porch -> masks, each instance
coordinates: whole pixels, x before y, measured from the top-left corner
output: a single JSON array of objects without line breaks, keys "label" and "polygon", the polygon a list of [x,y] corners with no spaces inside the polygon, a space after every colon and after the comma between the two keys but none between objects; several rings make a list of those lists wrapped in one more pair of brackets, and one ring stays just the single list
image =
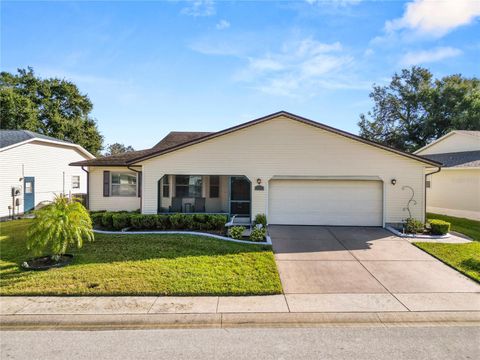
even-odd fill
[{"label": "porch", "polygon": [[251,196],[252,188],[250,180],[246,177],[241,175],[188,175],[171,174],[162,176],[158,181],[157,202],[158,206],[157,213],[196,213],[227,214],[231,219],[234,215],[239,222],[250,223],[251,217]]}]

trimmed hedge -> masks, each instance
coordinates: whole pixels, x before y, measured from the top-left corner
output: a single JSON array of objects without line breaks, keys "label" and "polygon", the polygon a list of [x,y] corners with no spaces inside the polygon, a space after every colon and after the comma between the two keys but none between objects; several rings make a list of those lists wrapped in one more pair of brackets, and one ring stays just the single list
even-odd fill
[{"label": "trimmed hedge", "polygon": [[432,234],[437,235],[443,235],[447,234],[450,230],[451,223],[441,220],[437,219],[433,219],[428,221],[430,225],[431,231]]},{"label": "trimmed hedge", "polygon": [[95,227],[107,230],[120,230],[129,227],[135,230],[186,230],[209,231],[220,231],[224,230],[224,226],[228,219],[227,215],[217,214],[167,214],[149,215],[139,214],[136,212],[91,212],[92,221]]}]

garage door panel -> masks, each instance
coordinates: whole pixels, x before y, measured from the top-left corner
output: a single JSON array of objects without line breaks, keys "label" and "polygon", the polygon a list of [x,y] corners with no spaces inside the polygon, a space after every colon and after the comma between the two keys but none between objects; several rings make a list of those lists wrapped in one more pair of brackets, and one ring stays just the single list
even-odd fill
[{"label": "garage door panel", "polygon": [[382,192],[382,183],[378,181],[312,180],[275,180],[270,182],[269,197],[269,224],[330,225],[375,226],[382,226]]}]

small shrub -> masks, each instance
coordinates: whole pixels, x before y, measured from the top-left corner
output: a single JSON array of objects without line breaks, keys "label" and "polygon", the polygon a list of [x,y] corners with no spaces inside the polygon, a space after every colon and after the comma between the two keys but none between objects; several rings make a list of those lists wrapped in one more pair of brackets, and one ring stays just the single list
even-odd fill
[{"label": "small shrub", "polygon": [[93,213],[90,213],[91,221],[92,219],[93,226],[97,228],[102,227],[103,212],[97,212]]},{"label": "small shrub", "polygon": [[142,229],[147,230],[154,230],[156,227],[156,216],[154,215],[141,215],[142,217],[142,221],[141,219],[142,225]]},{"label": "small shrub", "polygon": [[170,225],[169,216],[165,215],[156,215],[155,219],[156,221],[156,228],[159,230],[168,230],[170,229]]},{"label": "small shrub", "polygon": [[127,213],[117,213],[112,215],[112,221],[113,229],[116,230],[121,230],[125,228],[130,226],[130,221],[131,215]]},{"label": "small shrub", "polygon": [[217,215],[209,215],[208,221],[209,227],[210,230],[223,231],[228,220],[228,219],[227,215],[215,214]]},{"label": "small shrub", "polygon": [[143,223],[143,215],[138,214],[134,214],[130,216],[130,224],[132,228],[137,230],[142,229]]},{"label": "small shrub", "polygon": [[184,216],[181,214],[174,214],[169,216],[170,221],[172,230],[173,229],[176,230],[184,229]]},{"label": "small shrub", "polygon": [[433,220],[429,220],[430,227],[431,229],[431,233],[435,235],[443,235],[447,234],[450,230],[451,223],[442,220],[436,219],[431,219]]},{"label": "small shrub", "polygon": [[184,214],[182,215],[183,219],[182,220],[183,224],[183,228],[180,229],[182,230],[192,230],[194,222],[193,215],[188,214]]},{"label": "small shrub", "polygon": [[424,224],[420,221],[417,220],[413,218],[407,218],[404,224],[406,233],[416,234],[417,233],[422,233],[424,230]]},{"label": "small shrub", "polygon": [[102,226],[107,229],[113,229],[113,220],[112,218],[114,214],[113,212],[104,212],[102,216]]},{"label": "small shrub", "polygon": [[264,227],[260,228],[254,227],[252,230],[250,237],[250,239],[251,241],[260,242],[265,240],[266,236],[266,228]]},{"label": "small shrub", "polygon": [[267,225],[267,219],[265,214],[257,214],[255,217],[254,221],[254,225],[261,224],[265,229]]},{"label": "small shrub", "polygon": [[244,232],[246,228],[243,226],[234,226],[230,228],[228,232],[229,236],[234,239],[242,239],[243,233]]}]

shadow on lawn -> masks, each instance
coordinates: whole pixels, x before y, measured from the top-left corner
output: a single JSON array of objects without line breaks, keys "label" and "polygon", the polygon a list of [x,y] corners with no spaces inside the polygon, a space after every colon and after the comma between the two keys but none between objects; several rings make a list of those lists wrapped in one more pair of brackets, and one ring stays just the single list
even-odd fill
[{"label": "shadow on lawn", "polygon": [[467,270],[472,271],[479,273],[480,273],[480,261],[473,258],[469,258],[469,259],[464,260],[459,264]]}]

